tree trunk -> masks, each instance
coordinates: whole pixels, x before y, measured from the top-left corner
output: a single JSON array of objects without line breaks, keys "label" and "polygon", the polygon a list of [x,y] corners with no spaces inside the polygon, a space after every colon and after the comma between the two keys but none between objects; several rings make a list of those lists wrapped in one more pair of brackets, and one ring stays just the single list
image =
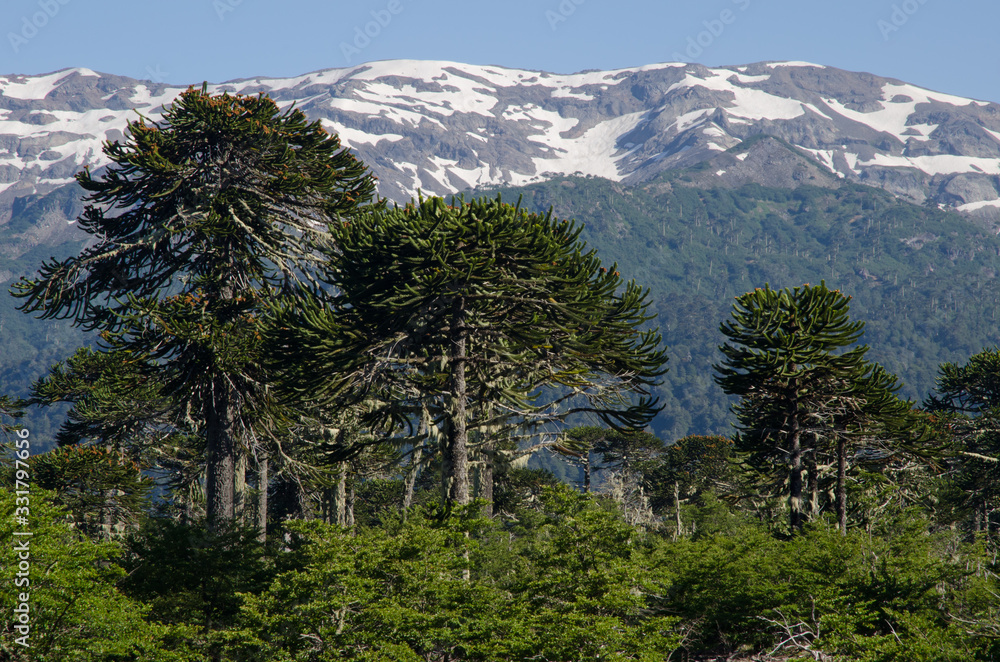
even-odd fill
[{"label": "tree trunk", "polygon": [[312,502],[311,496],[298,480],[294,482],[295,496],[297,502],[299,517],[305,520],[313,519],[316,517],[315,508]]},{"label": "tree trunk", "polygon": [[347,516],[346,517],[347,505],[346,487],[347,473],[347,462],[340,462],[338,481],[336,486],[335,499],[336,524],[340,526],[346,526]]},{"label": "tree trunk", "polygon": [[837,506],[838,526],[842,535],[846,536],[847,519],[846,510],[847,505],[846,490],[846,442],[843,435],[838,435],[837,454],[838,466],[836,495],[837,499]]},{"label": "tree trunk", "polygon": [[493,451],[489,448],[484,448],[484,454],[481,479],[481,496],[486,501],[485,510],[486,516],[492,518],[494,513],[493,504],[494,474]]},{"label": "tree trunk", "polygon": [[[97,532],[101,539],[106,540],[111,540],[115,522],[113,515],[113,509],[111,502],[116,490],[100,490],[101,500],[98,510],[98,519]],[[89,528],[86,524],[86,520],[82,519],[77,525],[80,530],[89,532]]]},{"label": "tree trunk", "polygon": [[673,539],[676,541],[682,533],[683,529],[681,513],[681,504],[680,497],[679,482],[675,480],[674,485],[675,509],[676,523],[676,527]]},{"label": "tree trunk", "polygon": [[802,502],[802,470],[801,433],[797,416],[797,408],[794,403],[792,406],[790,443],[791,441],[790,456],[789,489],[790,525],[792,534],[801,529],[803,525]]},{"label": "tree trunk", "polygon": [[240,453],[235,461],[234,482],[234,517],[242,524],[249,524],[248,493],[247,475],[248,463],[248,459],[246,453]]},{"label": "tree trunk", "polygon": [[812,456],[808,465],[807,474],[808,485],[807,487],[810,497],[809,511],[811,519],[817,517],[820,511],[819,498],[819,478],[818,463],[816,457],[817,451],[814,447],[812,451]]},{"label": "tree trunk", "polygon": [[258,497],[257,522],[259,533],[258,539],[262,543],[266,541],[267,526],[268,504],[269,466],[269,459],[265,456],[260,459],[258,470]]},{"label": "tree trunk", "polygon": [[973,501],[973,530],[975,538],[985,533],[988,541],[990,528],[990,511],[988,507],[987,498],[977,494]]},{"label": "tree trunk", "polygon": [[422,441],[420,445],[414,451],[413,459],[405,480],[405,486],[402,507],[404,516],[412,504],[415,482],[419,474],[420,468],[419,464],[422,458]]},{"label": "tree trunk", "polygon": [[206,485],[207,516],[209,523],[213,527],[231,522],[234,518],[235,511],[234,490],[236,444],[233,435],[235,420],[229,386],[219,381],[214,384],[213,393],[206,403],[207,472]]},{"label": "tree trunk", "polygon": [[448,506],[467,505],[470,501],[467,437],[466,382],[466,344],[467,332],[465,321],[464,299],[457,296],[453,308],[452,322],[451,375],[451,409],[445,458],[446,479],[449,484],[447,499]]},{"label": "tree trunk", "polygon": [[582,453],[584,477],[584,493],[589,494],[591,490],[591,474],[590,453],[589,448]]},{"label": "tree trunk", "polygon": [[354,527],[355,523],[354,509],[355,503],[355,486],[353,481],[352,481],[348,490],[345,502],[345,525],[350,528]]}]

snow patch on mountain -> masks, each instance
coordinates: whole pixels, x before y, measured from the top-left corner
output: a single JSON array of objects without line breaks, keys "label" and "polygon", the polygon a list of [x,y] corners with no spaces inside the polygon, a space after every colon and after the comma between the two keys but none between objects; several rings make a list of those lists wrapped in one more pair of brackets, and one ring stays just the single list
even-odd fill
[{"label": "snow patch on mountain", "polygon": [[895,156],[883,154],[875,154],[871,160],[859,162],[859,166],[878,166],[898,168],[914,168],[930,175],[976,172],[992,175],[1000,174],[1000,159],[994,159],[948,155],[937,155],[914,157]]},{"label": "snow patch on mountain", "polygon": [[[578,174],[598,176],[617,181],[623,178],[623,173],[618,169],[617,163],[625,154],[617,154],[616,143],[620,137],[635,128],[645,113],[638,112],[621,116],[601,123],[588,130],[576,139],[561,137],[561,132],[557,133],[547,132],[540,135],[541,141],[557,155],[555,158],[543,157],[535,157],[534,162],[537,171],[546,170],[559,172],[563,174]],[[564,126],[571,123],[566,121]]]},{"label": "snow patch on mountain", "polygon": [[13,75],[9,76],[0,76],[0,93],[7,97],[24,100],[44,99],[67,78],[75,74],[86,77],[99,77],[99,75],[91,70],[82,68],[60,70],[54,73],[30,77]]},{"label": "snow patch on mountain", "polygon": [[996,199],[992,200],[987,200],[964,204],[955,208],[958,210],[968,212],[976,211],[991,207],[1000,209],[1000,199]]},{"label": "snow patch on mountain", "polygon": [[778,62],[769,62],[764,65],[770,68],[793,67],[801,67],[821,69],[827,68],[823,65],[802,61],[782,61]]}]

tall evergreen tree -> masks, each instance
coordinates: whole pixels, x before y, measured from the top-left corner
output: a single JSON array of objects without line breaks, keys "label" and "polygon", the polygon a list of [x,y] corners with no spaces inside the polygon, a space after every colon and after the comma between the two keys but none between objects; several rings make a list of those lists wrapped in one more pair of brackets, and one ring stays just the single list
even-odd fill
[{"label": "tall evergreen tree", "polygon": [[75,445],[60,448],[32,457],[32,471],[34,480],[40,487],[53,491],[53,502],[68,509],[77,530],[95,539],[104,539],[118,535],[137,525],[153,482],[142,475],[141,467],[122,454],[102,448]]},{"label": "tall evergreen tree", "polygon": [[602,267],[596,255],[577,240],[582,228],[551,217],[527,213],[498,199],[447,203],[437,197],[388,211],[376,211],[330,229],[337,252],[324,277],[337,293],[327,305],[315,298],[293,301],[277,312],[271,333],[273,344],[267,355],[289,391],[299,397],[334,403],[373,402],[364,420],[369,427],[387,432],[404,423],[411,427],[426,407],[441,433],[449,503],[464,504],[470,500],[468,442],[470,429],[503,431],[563,419],[573,411],[591,411],[610,425],[642,428],[658,411],[647,391],[666,370],[658,332],[638,328],[650,319],[646,292],[633,282],[623,283],[617,271]]},{"label": "tall evergreen tree", "polygon": [[[29,403],[19,398],[14,398],[5,395],[0,397],[0,433],[6,437],[9,433],[15,430],[17,426],[16,423],[24,414],[24,408]],[[9,424],[6,419],[13,421]]]},{"label": "tall evergreen tree", "polygon": [[720,436],[691,435],[678,440],[667,448],[643,477],[651,499],[651,506],[656,510],[669,506],[673,507],[675,523],[673,536],[675,540],[683,534],[685,529],[682,519],[681,504],[708,491],[717,491],[721,488],[729,489],[734,471],[730,459],[733,443],[731,439]]},{"label": "tall evergreen tree", "polygon": [[767,286],[737,297],[730,320],[721,324],[721,331],[730,341],[719,347],[726,360],[715,366],[716,380],[726,393],[742,397],[734,407],[738,422],[737,449],[749,454],[752,464],[767,469],[781,463],[787,467],[787,487],[791,530],[801,529],[806,517],[803,506],[803,474],[808,450],[812,463],[823,446],[835,443],[838,468],[837,489],[837,511],[842,527],[846,525],[846,480],[847,442],[853,438],[885,434],[896,435],[917,425],[916,419],[909,415],[910,403],[896,399],[897,379],[864,358],[869,347],[855,344],[863,333],[864,322],[849,320],[849,297],[822,284],[774,290]]},{"label": "tall evergreen tree", "polygon": [[201,417],[206,445],[208,515],[211,521],[226,521],[234,517],[234,476],[237,457],[249,444],[257,424],[269,416],[269,377],[260,367],[259,311],[263,303],[304,277],[309,283],[327,223],[353,214],[374,195],[374,177],[317,122],[309,123],[300,110],[281,111],[267,96],[209,95],[205,88],[185,91],[156,123],[143,119],[130,123],[128,140],[106,144],[105,153],[112,163],[102,179],[95,179],[87,169],[76,177],[89,196],[78,225],[96,240],[78,256],[45,262],[36,278],[20,280],[14,294],[24,299],[20,309],[44,318],[70,318],[83,329],[104,331],[103,340],[111,350],[128,352],[150,369],[174,408]]},{"label": "tall evergreen tree", "polygon": [[[568,430],[562,442],[551,449],[556,452],[576,458],[583,467],[583,490],[586,494],[591,491],[591,475],[593,470],[611,469],[618,470],[633,477],[638,475],[644,479],[646,473],[656,464],[656,460],[665,448],[663,441],[649,432],[625,432],[611,428],[595,426],[580,426]],[[600,455],[600,463],[595,467],[591,467],[591,457],[594,453]]]},{"label": "tall evergreen tree", "polygon": [[984,532],[988,536],[1000,526],[996,514],[1000,507],[1000,433],[997,428],[1000,417],[1000,347],[985,348],[973,356],[963,365],[945,363],[940,366],[936,394],[927,399],[928,408],[945,417],[955,446],[954,472],[951,481],[955,489],[962,495],[959,507],[971,517],[970,527],[974,533]]}]

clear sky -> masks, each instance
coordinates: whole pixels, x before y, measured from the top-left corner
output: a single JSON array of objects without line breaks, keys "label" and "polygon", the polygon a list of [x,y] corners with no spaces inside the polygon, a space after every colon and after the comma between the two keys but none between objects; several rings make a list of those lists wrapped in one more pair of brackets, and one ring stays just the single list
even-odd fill
[{"label": "clear sky", "polygon": [[680,59],[712,65],[742,64],[767,60],[801,60],[891,77],[939,91],[1000,103],[1000,1],[992,0],[558,0],[160,0],[3,0],[0,10],[0,74],[37,74],[80,65],[102,72],[179,84],[217,82],[255,76],[288,76],[382,59],[437,59],[568,73],[588,69],[611,69]]}]

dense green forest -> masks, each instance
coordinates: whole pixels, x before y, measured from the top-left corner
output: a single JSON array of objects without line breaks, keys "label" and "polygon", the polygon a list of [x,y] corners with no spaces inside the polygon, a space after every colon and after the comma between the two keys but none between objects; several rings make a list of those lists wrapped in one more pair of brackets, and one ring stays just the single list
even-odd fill
[{"label": "dense green forest", "polygon": [[[70,344],[28,391],[0,393],[2,552],[0,659],[16,661],[494,661],[701,660],[986,661],[1000,658],[1000,435],[1000,349],[986,346],[998,244],[959,217],[903,204],[869,188],[696,190],[685,186],[683,172],[628,190],[600,180],[566,179],[524,189],[520,207],[509,192],[452,200],[431,198],[392,208],[375,198],[373,174],[319,124],[262,96],[214,96],[191,88],[156,122],[133,122],[128,140],[105,146],[113,165],[104,175],[79,174],[88,202],[77,220],[94,241],[40,260],[12,289],[20,315],[36,315]],[[58,432],[24,418],[30,406],[62,418]],[[67,322],[96,338],[73,353]],[[559,458],[560,474],[528,464],[536,457]],[[878,351],[881,337],[895,337],[903,351]]]},{"label": "dense green forest", "polygon": [[[87,336],[67,322],[42,322],[17,311],[17,301],[7,294],[6,289],[12,281],[7,281],[0,299],[0,346],[4,347],[0,360],[0,380],[7,394],[28,397],[32,382],[45,374],[51,366],[71,355],[76,348],[87,341]],[[0,258],[0,273],[13,279],[31,274],[45,259],[52,257],[62,258],[78,253],[84,242],[77,241],[56,246],[38,245],[15,258]],[[39,439],[53,440],[66,414],[67,406],[56,406],[51,408],[32,408],[26,415],[25,423],[38,433]],[[0,245],[12,246],[17,240],[8,223],[0,234]],[[66,187],[67,192],[81,193],[77,187]],[[42,448],[51,448],[54,444],[50,442]]]},{"label": "dense green forest", "polygon": [[850,295],[852,316],[867,323],[862,341],[871,347],[871,357],[902,378],[902,394],[918,402],[933,390],[939,363],[959,361],[1000,341],[996,323],[1000,289],[997,263],[1000,239],[957,214],[903,202],[878,189],[854,185],[833,189],[805,186],[792,190],[748,185],[737,189],[689,187],[685,171],[670,171],[654,181],[628,187],[597,178],[564,178],[520,188],[499,190],[505,200],[535,211],[554,209],[558,215],[584,223],[583,237],[607,262],[616,262],[622,274],[651,289],[659,324],[671,353],[671,375],[659,393],[667,407],[654,423],[655,430],[669,440],[689,434],[730,433],[729,401],[713,383],[710,366],[719,360],[719,324],[728,314],[735,296],[768,283],[776,289],[821,281]]}]

